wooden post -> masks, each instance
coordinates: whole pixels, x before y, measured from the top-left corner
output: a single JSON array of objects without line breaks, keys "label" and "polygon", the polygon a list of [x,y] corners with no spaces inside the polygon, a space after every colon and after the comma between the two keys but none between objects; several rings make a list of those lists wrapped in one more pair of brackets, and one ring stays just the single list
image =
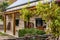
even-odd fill
[{"label": "wooden post", "polygon": [[14,36],[16,31],[15,28],[15,14],[13,12],[12,16],[13,22],[13,34]]},{"label": "wooden post", "polygon": [[6,15],[4,15],[4,32],[6,32]]}]

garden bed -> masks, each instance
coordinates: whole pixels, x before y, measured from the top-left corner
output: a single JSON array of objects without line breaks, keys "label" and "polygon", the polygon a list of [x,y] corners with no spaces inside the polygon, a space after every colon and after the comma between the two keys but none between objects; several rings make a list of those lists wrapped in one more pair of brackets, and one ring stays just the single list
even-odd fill
[{"label": "garden bed", "polygon": [[20,29],[18,32],[19,39],[18,37],[17,40],[43,40],[48,38],[48,36],[43,34],[47,34],[42,30],[41,30],[33,28],[27,29],[29,28],[25,29]]}]

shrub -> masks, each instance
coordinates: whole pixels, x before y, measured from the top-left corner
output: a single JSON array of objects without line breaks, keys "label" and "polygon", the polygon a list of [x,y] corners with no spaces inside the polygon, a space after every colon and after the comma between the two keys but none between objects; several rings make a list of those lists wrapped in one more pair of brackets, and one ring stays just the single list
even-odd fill
[{"label": "shrub", "polygon": [[30,29],[20,29],[18,32],[18,36],[21,37],[25,36],[26,34],[29,35],[42,35],[46,33],[42,30],[40,30],[32,28]]}]

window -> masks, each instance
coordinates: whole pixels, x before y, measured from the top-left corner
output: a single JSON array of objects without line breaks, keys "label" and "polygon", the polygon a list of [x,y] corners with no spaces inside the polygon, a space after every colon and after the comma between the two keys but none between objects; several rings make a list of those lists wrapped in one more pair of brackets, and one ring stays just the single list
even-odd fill
[{"label": "window", "polygon": [[19,19],[16,19],[16,26],[19,26]]},{"label": "window", "polygon": [[36,27],[38,27],[43,26],[43,22],[42,18],[36,18]]}]

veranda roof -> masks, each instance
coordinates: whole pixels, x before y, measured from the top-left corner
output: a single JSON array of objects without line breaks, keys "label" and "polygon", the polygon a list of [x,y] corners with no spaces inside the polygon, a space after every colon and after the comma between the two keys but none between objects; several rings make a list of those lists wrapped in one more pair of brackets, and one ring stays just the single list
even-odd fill
[{"label": "veranda roof", "polygon": [[38,0],[18,0],[11,5],[6,8],[11,8],[17,6],[19,6],[25,4],[29,2],[34,2]]},{"label": "veranda roof", "polygon": [[[27,7],[37,6],[35,5],[39,2],[37,0],[28,0],[30,1],[26,0],[18,0],[6,8],[7,10],[5,11],[10,11],[20,9],[27,5],[28,2],[30,2],[30,6]],[[47,0],[41,0],[40,2],[42,3],[46,3],[46,1]],[[53,0],[48,0],[47,2],[51,2]]]}]

